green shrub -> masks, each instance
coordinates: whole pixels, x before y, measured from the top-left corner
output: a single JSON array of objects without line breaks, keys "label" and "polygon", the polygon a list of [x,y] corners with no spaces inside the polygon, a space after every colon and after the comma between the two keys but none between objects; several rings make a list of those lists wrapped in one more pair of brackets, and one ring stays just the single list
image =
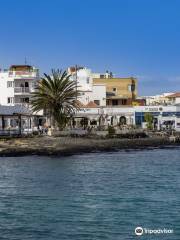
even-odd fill
[{"label": "green shrub", "polygon": [[147,124],[147,129],[152,130],[153,128],[153,115],[150,113],[145,113],[145,116],[144,117]]}]

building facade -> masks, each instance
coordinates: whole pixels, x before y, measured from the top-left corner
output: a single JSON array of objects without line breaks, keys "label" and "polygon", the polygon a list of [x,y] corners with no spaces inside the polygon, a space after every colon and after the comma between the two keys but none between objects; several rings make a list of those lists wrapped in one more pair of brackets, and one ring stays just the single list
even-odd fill
[{"label": "building facade", "polygon": [[[134,126],[142,128],[146,128],[145,114],[148,113],[153,116],[153,127],[158,130],[169,129],[173,129],[180,132],[180,106],[143,106],[121,107],[108,107],[104,107],[81,108],[79,112],[77,112],[77,116],[80,120],[80,118],[87,118],[90,126],[93,121],[93,124],[99,126],[100,124],[106,126],[110,125],[113,126],[118,126],[125,125]],[[101,124],[100,122],[101,119]]]},{"label": "building facade", "polygon": [[84,105],[86,105],[90,103],[88,102],[93,102],[99,106],[106,106],[106,89],[105,84],[93,84],[93,74],[91,70],[91,69],[86,68],[82,67],[70,67],[69,69],[68,67],[68,72],[71,76],[71,79],[77,82],[77,90],[79,91],[79,95],[77,99],[79,101]]},{"label": "building facade", "polygon": [[132,106],[136,100],[137,94],[137,79],[132,77],[128,78],[121,78],[113,77],[113,73],[107,71],[104,74],[100,73],[94,73],[89,69],[81,67],[68,67],[68,73],[71,74],[71,78],[77,82],[77,88],[80,92],[78,99],[80,101],[85,105],[92,101],[99,106],[116,106],[114,107],[121,106]]},{"label": "building facade", "polygon": [[160,94],[151,96],[145,96],[141,98],[145,99],[146,105],[149,106],[162,105],[166,106],[168,105],[172,105],[172,102],[170,98],[167,97],[171,95],[174,93],[164,93]]},{"label": "building facade", "polygon": [[0,71],[0,105],[14,106],[15,105],[28,105],[30,101],[31,95],[37,85],[39,78],[39,71],[37,68],[27,65],[12,65],[8,70]]},{"label": "building facade", "polygon": [[170,104],[175,105],[180,105],[180,92],[175,93],[170,95],[167,95],[167,98],[170,103]]},{"label": "building facade", "polygon": [[41,115],[35,114],[28,108],[22,105],[6,106],[4,106],[0,105],[0,136],[8,136],[26,134],[31,133],[36,129],[37,131],[40,121],[41,120],[45,120],[43,116]]},{"label": "building facade", "polygon": [[[93,78],[93,84],[104,84],[106,87],[106,105],[109,106],[131,106],[135,100],[137,96],[137,79],[133,78],[134,77],[126,78],[115,78],[111,75],[113,74],[107,74],[103,75],[101,74],[99,76],[101,77],[97,78]],[[96,74],[95,76],[97,77],[98,75]]]}]

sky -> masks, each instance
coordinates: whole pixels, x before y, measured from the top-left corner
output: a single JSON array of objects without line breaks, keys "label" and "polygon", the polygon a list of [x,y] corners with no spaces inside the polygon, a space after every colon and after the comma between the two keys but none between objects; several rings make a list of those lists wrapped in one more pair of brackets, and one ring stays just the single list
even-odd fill
[{"label": "sky", "polygon": [[25,0],[0,0],[0,68],[7,68],[12,64],[24,64],[26,59],[27,63],[35,66],[39,68],[41,73],[49,73],[52,68],[66,69],[67,67],[75,64],[87,67],[91,69],[95,72],[104,72],[108,70],[112,71],[116,76],[123,77],[137,77],[139,84],[138,91],[140,95],[150,95],[159,94],[165,92],[173,92],[180,91],[180,0]]}]

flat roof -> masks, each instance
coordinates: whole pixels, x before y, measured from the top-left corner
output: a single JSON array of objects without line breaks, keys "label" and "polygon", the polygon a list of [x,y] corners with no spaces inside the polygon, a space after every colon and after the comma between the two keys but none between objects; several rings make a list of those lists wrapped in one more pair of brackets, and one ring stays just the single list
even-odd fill
[{"label": "flat roof", "polygon": [[24,106],[19,105],[11,106],[0,105],[0,113],[1,117],[3,114],[4,116],[7,115],[5,116],[18,115],[31,115],[32,113],[32,111],[31,111],[27,108]]}]

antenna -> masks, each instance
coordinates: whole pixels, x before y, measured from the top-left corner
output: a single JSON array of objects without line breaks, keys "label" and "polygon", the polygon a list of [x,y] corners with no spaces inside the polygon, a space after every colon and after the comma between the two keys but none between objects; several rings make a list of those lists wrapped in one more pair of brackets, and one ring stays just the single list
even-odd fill
[{"label": "antenna", "polygon": [[27,65],[27,60],[25,56],[25,65]]},{"label": "antenna", "polygon": [[76,75],[76,102],[77,100],[77,96],[78,98],[77,93],[77,73],[78,67],[76,63],[75,67]]}]

